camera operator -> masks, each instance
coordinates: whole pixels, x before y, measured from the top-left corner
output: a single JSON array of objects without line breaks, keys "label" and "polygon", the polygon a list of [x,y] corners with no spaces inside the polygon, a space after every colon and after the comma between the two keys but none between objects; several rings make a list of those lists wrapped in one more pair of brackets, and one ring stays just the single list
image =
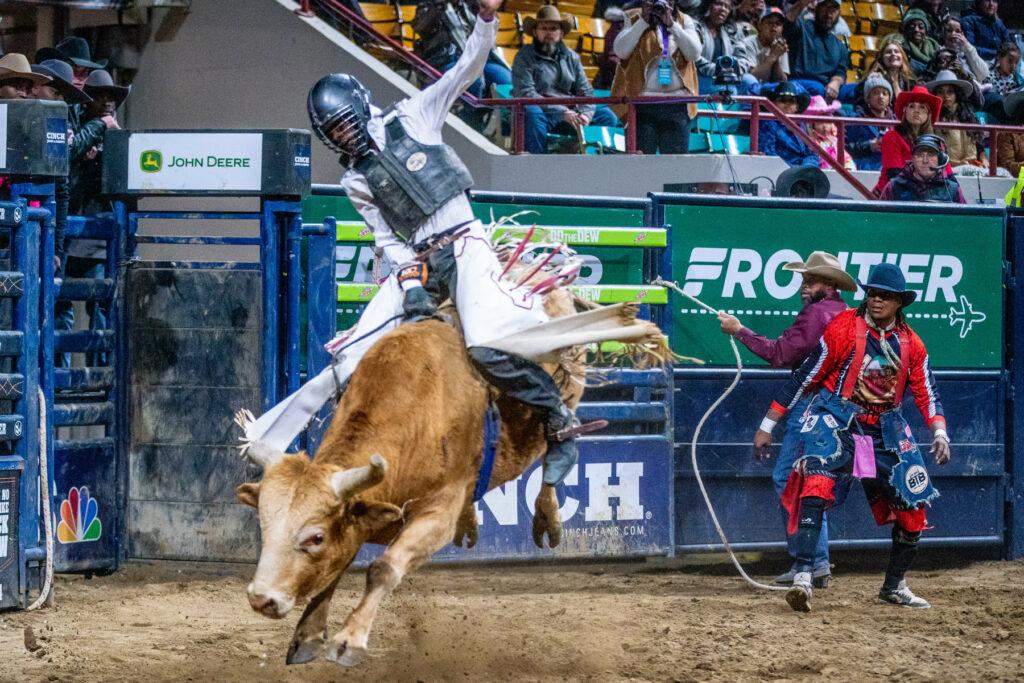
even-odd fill
[{"label": "camera operator", "polygon": [[[698,94],[696,62],[700,55],[701,46],[694,20],[665,0],[644,0],[640,7],[626,11],[624,27],[615,39],[613,48],[620,61],[613,81],[611,95],[615,97],[655,96],[672,97]],[[670,102],[663,104],[636,106],[636,121],[629,121],[627,125],[636,125],[637,148],[645,154],[685,154],[688,150],[691,107],[685,103]],[[626,116],[625,106],[616,111],[620,119]]]},{"label": "camera operator", "polygon": [[[696,23],[696,29],[701,41],[701,52],[696,64],[699,77],[699,88],[701,92],[712,92],[717,69],[718,60],[723,57],[731,57],[738,58],[741,50],[740,43],[743,37],[734,21],[731,0],[705,0],[700,13],[700,19]],[[742,75],[742,71],[738,75]]]}]

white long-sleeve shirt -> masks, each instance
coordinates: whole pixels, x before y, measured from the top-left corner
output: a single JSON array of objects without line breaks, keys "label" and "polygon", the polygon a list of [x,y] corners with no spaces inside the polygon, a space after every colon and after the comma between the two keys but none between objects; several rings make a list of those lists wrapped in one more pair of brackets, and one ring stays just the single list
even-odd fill
[{"label": "white long-sleeve shirt", "polygon": [[[695,62],[701,51],[701,43],[692,19],[684,13],[682,26],[677,20],[668,31],[668,52],[671,56],[677,49],[689,62]],[[620,59],[625,60],[632,54],[649,25],[638,17],[631,25],[625,26],[617,36],[613,44],[613,50]],[[671,82],[666,85],[659,84],[657,76],[658,60],[654,59],[645,66],[645,83],[644,94],[659,94],[674,93],[684,89],[681,75],[673,62],[671,70]],[[662,40],[663,26],[658,26],[658,40]],[[626,21],[631,21],[627,16]]]},{"label": "white long-sleeve shirt", "polygon": [[[397,104],[394,111],[406,133],[420,143],[432,145],[443,143],[441,133],[448,112],[455,101],[482,73],[490,51],[494,48],[498,22],[494,20],[486,21],[478,17],[473,30],[458,61],[433,84]],[[341,183],[353,205],[373,232],[375,244],[393,268],[415,261],[415,253],[411,246],[398,239],[374,203],[374,199],[364,176],[350,167],[342,176]],[[474,216],[466,193],[459,193],[443,205],[417,228],[412,238],[413,244],[461,223],[473,220]],[[385,145],[385,121],[376,108],[368,125],[368,133],[380,149]]]}]

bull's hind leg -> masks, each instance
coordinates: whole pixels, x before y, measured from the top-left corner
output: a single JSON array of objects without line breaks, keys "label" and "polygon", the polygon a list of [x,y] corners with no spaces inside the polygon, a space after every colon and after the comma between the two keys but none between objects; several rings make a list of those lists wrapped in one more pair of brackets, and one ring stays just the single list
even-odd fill
[{"label": "bull's hind leg", "polygon": [[463,487],[445,489],[429,503],[407,514],[405,526],[385,552],[368,567],[366,588],[363,598],[347,619],[341,631],[336,634],[328,646],[326,658],[346,666],[356,666],[366,652],[369,633],[382,600],[395,589],[405,575],[425,562],[437,551],[452,540],[466,491]]},{"label": "bull's hind leg", "polygon": [[547,534],[549,547],[553,548],[559,546],[562,528],[556,491],[554,486],[547,484],[543,484],[536,499],[532,530],[533,540],[538,547],[544,548],[544,535]]},{"label": "bull's hind leg", "polygon": [[300,618],[287,653],[286,664],[301,664],[309,662],[321,655],[325,649],[327,634],[327,619],[332,597],[338,582],[337,578],[330,586],[312,599]]}]

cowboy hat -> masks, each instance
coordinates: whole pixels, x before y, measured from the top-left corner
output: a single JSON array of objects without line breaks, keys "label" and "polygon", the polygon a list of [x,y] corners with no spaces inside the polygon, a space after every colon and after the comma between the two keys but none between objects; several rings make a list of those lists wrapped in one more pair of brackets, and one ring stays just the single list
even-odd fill
[{"label": "cowboy hat", "polygon": [[819,95],[815,95],[811,97],[809,104],[804,113],[808,115],[829,115],[833,114],[841,108],[841,103],[837,100],[830,104],[826,103],[825,99]]},{"label": "cowboy hat", "polygon": [[813,251],[805,262],[793,262],[783,265],[784,270],[821,277],[832,281],[838,289],[854,293],[857,289],[856,282],[841,266],[836,256],[823,251]]},{"label": "cowboy hat", "polygon": [[524,21],[524,32],[532,36],[537,24],[541,22],[555,22],[560,24],[563,34],[571,32],[575,27],[575,22],[572,16],[568,14],[562,16],[557,7],[553,5],[543,5],[538,10],[535,17],[527,17]]},{"label": "cowboy hat", "polygon": [[809,105],[810,101],[810,96],[800,85],[789,81],[784,81],[776,86],[776,87],[765,94],[770,101],[775,102],[782,97],[787,96],[794,97],[797,101],[798,109],[798,113],[803,113]]},{"label": "cowboy hat", "polygon": [[920,102],[929,107],[932,115],[932,124],[936,123],[939,119],[941,113],[942,103],[941,98],[932,94],[924,86],[916,86],[911,90],[905,90],[900,92],[896,99],[894,111],[898,120],[902,120],[905,108],[910,102]]},{"label": "cowboy hat", "polygon": [[902,306],[906,307],[916,300],[916,292],[907,290],[905,277],[902,271],[897,265],[888,263],[880,263],[871,268],[866,283],[857,283],[866,292],[871,289],[897,293],[901,296]]},{"label": "cowboy hat", "polygon": [[808,166],[794,166],[783,171],[776,180],[775,187],[772,192],[772,196],[787,198],[807,198],[822,199],[828,196],[831,188],[828,178],[822,170],[816,167]]},{"label": "cowboy hat", "polygon": [[54,49],[61,53],[67,61],[69,61],[76,66],[91,69],[104,69],[109,61],[105,59],[97,61],[92,61],[91,51],[88,42],[83,38],[75,36],[66,38],[56,45]]},{"label": "cowboy hat", "polygon": [[84,104],[91,101],[90,97],[77,87],[73,85],[73,69],[69,63],[57,59],[53,59],[31,66],[33,72],[51,77],[50,85],[63,96],[65,102],[70,105],[77,104]]},{"label": "cowboy hat", "polygon": [[942,85],[952,85],[957,89],[959,100],[963,101],[967,100],[974,95],[974,86],[971,82],[960,79],[950,70],[942,70],[938,72],[933,80],[925,84],[928,91],[934,94],[936,89]]},{"label": "cowboy hat", "polygon": [[98,69],[90,73],[84,85],[84,89],[85,93],[94,99],[100,94],[107,93],[113,96],[117,105],[120,106],[127,97],[130,92],[130,86],[125,87],[114,84],[113,80],[109,73],[102,69]]},{"label": "cowboy hat", "polygon": [[47,75],[34,73],[32,70],[27,58],[22,54],[16,53],[9,53],[0,58],[0,81],[19,79],[29,80],[35,85],[39,85],[49,83],[52,79]]}]

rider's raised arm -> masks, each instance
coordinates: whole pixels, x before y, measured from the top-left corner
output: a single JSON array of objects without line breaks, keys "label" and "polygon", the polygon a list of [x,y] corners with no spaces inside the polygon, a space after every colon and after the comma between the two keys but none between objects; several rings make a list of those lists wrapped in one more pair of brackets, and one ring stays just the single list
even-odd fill
[{"label": "rider's raised arm", "polygon": [[474,28],[459,59],[439,80],[403,102],[404,113],[416,119],[425,129],[439,133],[444,124],[448,112],[459,96],[476,80],[481,76],[491,50],[495,45],[498,22],[496,17],[488,21],[477,16]]}]

